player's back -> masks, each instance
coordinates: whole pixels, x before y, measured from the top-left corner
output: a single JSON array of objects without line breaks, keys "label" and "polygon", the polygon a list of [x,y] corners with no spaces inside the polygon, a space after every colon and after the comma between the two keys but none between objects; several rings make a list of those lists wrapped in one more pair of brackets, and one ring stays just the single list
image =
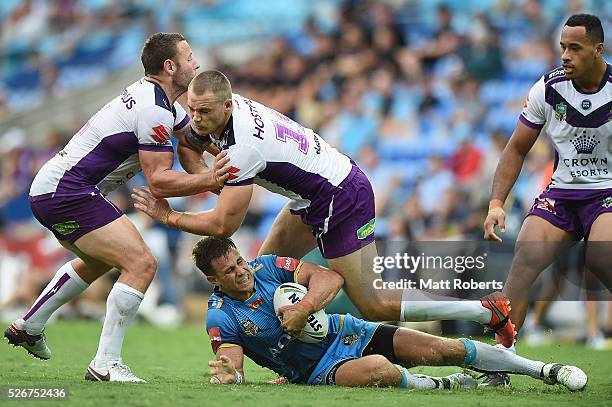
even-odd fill
[{"label": "player's back", "polygon": [[350,159],[336,150],[312,130],[301,125],[278,112],[261,104],[236,94],[233,95],[234,108],[230,124],[220,146],[229,150],[233,171],[228,182],[229,186],[253,182],[271,191],[285,196],[293,200],[291,209],[305,209],[319,196],[330,195],[351,173],[354,166]]},{"label": "player's back", "polygon": [[[124,183],[141,170],[138,155],[140,149],[155,151],[173,151],[169,141],[172,130],[180,124],[186,124],[184,111],[176,103],[173,107],[159,85],[142,78],[128,87],[120,94],[101,109],[78,131],[61,151],[42,167],[32,183],[30,194],[33,198],[51,196],[56,197],[82,195],[98,191],[105,195]],[[180,117],[177,121],[177,109]]]}]

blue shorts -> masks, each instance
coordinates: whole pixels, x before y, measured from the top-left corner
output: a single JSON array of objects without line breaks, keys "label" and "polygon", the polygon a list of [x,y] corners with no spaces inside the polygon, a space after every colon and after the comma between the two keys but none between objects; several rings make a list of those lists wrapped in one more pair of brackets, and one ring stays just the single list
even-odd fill
[{"label": "blue shorts", "polygon": [[311,374],[306,383],[312,385],[335,385],[334,379],[336,371],[342,364],[349,360],[360,358],[371,340],[376,330],[382,324],[369,322],[356,318],[349,314],[344,315],[339,315],[338,325],[339,325],[337,337],[331,344]]}]

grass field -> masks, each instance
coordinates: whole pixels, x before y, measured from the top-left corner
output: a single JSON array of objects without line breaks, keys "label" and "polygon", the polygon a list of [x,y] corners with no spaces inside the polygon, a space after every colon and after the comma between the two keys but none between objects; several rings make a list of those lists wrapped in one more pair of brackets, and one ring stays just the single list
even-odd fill
[{"label": "grass field", "polygon": [[[354,389],[289,385],[267,385],[266,381],[276,377],[271,371],[263,369],[247,361],[245,371],[248,384],[240,386],[209,386],[207,361],[213,356],[205,332],[200,327],[183,327],[172,330],[162,330],[146,325],[135,325],[128,332],[123,351],[124,360],[137,375],[147,380],[148,384],[97,383],[85,382],[83,378],[86,367],[95,352],[101,324],[93,322],[62,322],[49,325],[46,330],[49,344],[53,352],[52,359],[45,362],[33,359],[22,348],[14,349],[5,343],[0,344],[0,386],[62,386],[69,390],[69,399],[61,401],[0,401],[2,405],[121,406],[158,406],[162,405],[217,406],[372,406],[376,405],[393,406],[555,406],[562,405],[585,406],[612,406],[612,351],[592,351],[580,346],[566,345],[537,348],[519,347],[519,352],[525,356],[546,361],[557,361],[575,364],[583,369],[589,376],[588,388],[583,392],[571,393],[558,386],[549,386],[529,378],[513,376],[513,389],[482,389],[467,391],[410,391],[389,388],[379,389]],[[438,375],[457,371],[457,368],[418,368],[411,371]]]}]

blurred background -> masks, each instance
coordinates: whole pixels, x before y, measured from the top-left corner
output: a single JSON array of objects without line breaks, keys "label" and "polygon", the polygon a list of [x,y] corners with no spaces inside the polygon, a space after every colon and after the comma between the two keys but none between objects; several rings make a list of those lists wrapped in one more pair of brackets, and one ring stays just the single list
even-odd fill
[{"label": "blurred background", "polygon": [[[102,106],[143,74],[139,53],[146,36],[161,30],[184,33],[203,69],[216,68],[227,74],[236,92],[270,106],[319,133],[327,141],[354,159],[369,176],[376,193],[377,237],[382,241],[418,240],[481,240],[491,182],[500,154],[512,132],[529,89],[544,73],[560,64],[558,44],[563,23],[571,13],[588,12],[599,16],[609,37],[612,33],[612,2],[603,0],[192,0],[2,0],[0,10],[0,317],[8,321],[22,314],[68,256],[50,234],[32,218],[27,198],[30,182],[42,164],[62,148],[70,137]],[[211,289],[191,264],[190,251],[196,237],[158,226],[133,210],[128,190],[144,181],[136,176],[128,186],[110,196],[135,222],[159,261],[158,275],[141,308],[143,318],[165,327],[192,320],[201,324],[206,293]],[[559,302],[550,308],[538,307],[525,326],[535,345],[555,338],[559,340],[586,340],[591,347],[606,348],[605,336],[612,327],[612,313],[603,302]],[[506,207],[508,212],[505,240],[511,244],[535,196],[548,184],[553,165],[553,153],[545,137],[541,137],[530,153]],[[244,255],[253,257],[286,199],[257,189],[246,220],[235,238]],[[102,318],[106,296],[116,274],[94,284],[78,301],[58,311],[58,317]],[[171,200],[174,207],[193,211],[212,209],[217,199],[211,193]],[[608,40],[607,61],[612,53]],[[309,258],[321,260],[316,252]]]}]

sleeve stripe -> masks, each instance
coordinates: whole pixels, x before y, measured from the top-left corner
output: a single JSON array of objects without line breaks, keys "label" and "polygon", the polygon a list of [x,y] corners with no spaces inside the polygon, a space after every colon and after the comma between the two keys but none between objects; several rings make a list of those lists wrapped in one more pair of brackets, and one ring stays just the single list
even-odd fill
[{"label": "sleeve stripe", "polygon": [[296,270],[294,272],[294,282],[297,283],[298,283],[298,276],[302,266],[304,262],[302,261],[300,261],[300,262],[296,268]]},{"label": "sleeve stripe", "polygon": [[247,179],[233,183],[234,182],[225,182],[225,185],[232,186],[237,186],[250,185],[254,183],[254,178],[250,178],[248,179]]},{"label": "sleeve stripe", "polygon": [[188,115],[186,113],[185,116],[181,122],[173,127],[173,131],[177,131],[182,129],[188,124],[190,120]]},{"label": "sleeve stripe", "polygon": [[158,145],[140,144],[139,146],[139,150],[149,151],[160,152],[169,152],[173,153],[174,151],[172,145]]},{"label": "sleeve stripe", "polygon": [[526,125],[528,127],[538,130],[542,129],[544,125],[544,123],[540,124],[537,124],[530,121],[521,114],[520,116],[519,114],[519,121]]},{"label": "sleeve stripe", "polygon": [[218,347],[221,348],[238,347],[240,347],[240,345],[232,343],[223,343]]}]

